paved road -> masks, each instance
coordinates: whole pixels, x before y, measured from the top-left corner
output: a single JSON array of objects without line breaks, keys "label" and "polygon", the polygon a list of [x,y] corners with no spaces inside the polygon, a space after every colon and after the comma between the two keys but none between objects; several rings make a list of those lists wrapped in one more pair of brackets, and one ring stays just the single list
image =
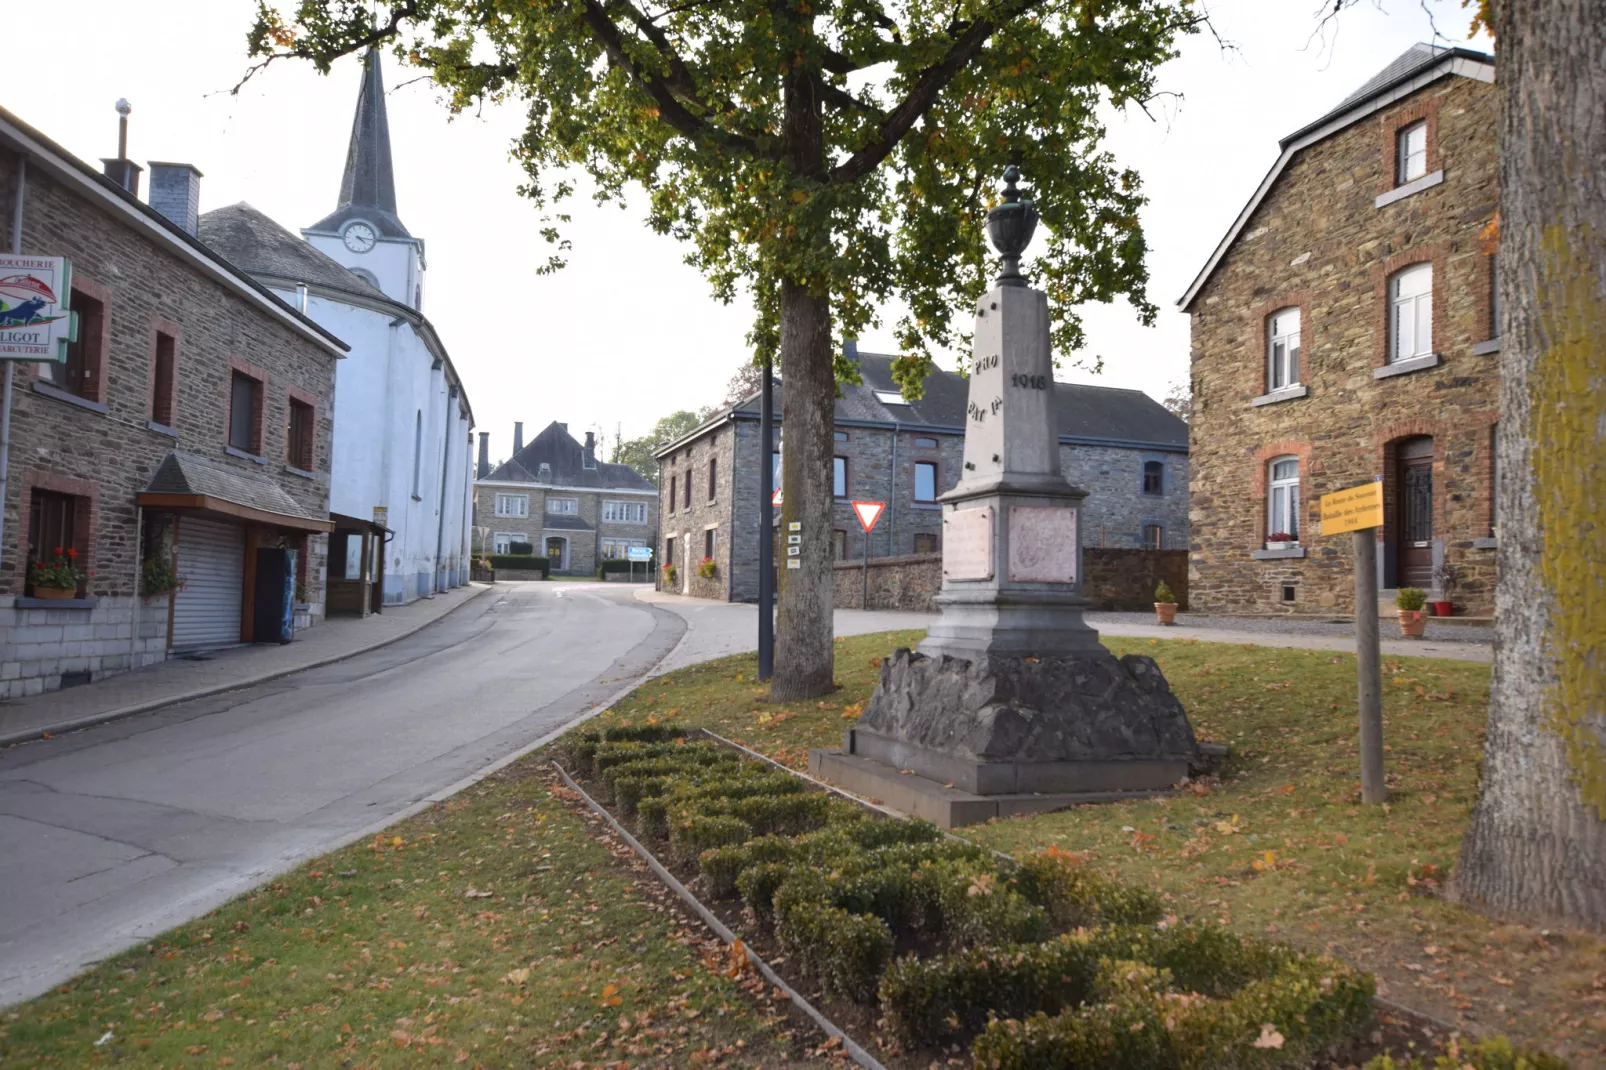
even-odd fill
[{"label": "paved road", "polygon": [[632,588],[573,584],[508,585],[394,645],[319,669],[0,752],[0,1006],[38,994],[98,959],[206,911],[298,862],[369,834],[487,766],[583,715],[658,664],[687,629],[682,616],[632,599]]}]

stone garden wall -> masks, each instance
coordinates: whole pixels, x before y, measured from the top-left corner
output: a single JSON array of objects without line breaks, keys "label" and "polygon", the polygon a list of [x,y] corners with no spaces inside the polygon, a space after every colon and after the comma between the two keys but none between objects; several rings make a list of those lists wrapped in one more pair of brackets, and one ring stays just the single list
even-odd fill
[{"label": "stone garden wall", "polygon": [[[1182,608],[1187,609],[1188,575],[1188,554],[1186,550],[1149,551],[1132,549],[1087,547],[1083,549],[1084,593],[1099,610],[1151,610],[1154,589],[1163,578],[1172,588]],[[862,562],[843,561],[835,565],[834,605],[838,608],[898,609],[916,611],[935,611],[934,597],[941,588],[941,554],[913,554],[870,559],[868,573],[868,607],[864,602],[864,568]]]}]

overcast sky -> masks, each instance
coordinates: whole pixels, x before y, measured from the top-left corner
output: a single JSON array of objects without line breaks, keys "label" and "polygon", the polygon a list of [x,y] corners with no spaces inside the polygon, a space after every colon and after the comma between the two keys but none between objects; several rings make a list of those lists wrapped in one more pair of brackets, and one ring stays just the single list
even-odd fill
[{"label": "overcast sky", "polygon": [[[385,69],[400,217],[427,245],[426,307],[463,378],[479,429],[492,432],[492,456],[508,454],[513,420],[524,420],[527,438],[554,419],[614,437],[639,435],[664,413],[714,403],[745,353],[750,308],[716,304],[673,240],[647,231],[639,211],[574,202],[570,267],[554,276],[535,275],[549,248],[538,238],[536,212],[515,192],[522,176],[507,152],[523,123],[516,103],[451,121],[428,83],[396,87],[413,76],[387,57]],[[358,61],[347,59],[322,78],[308,64],[277,63],[234,97],[227,92],[243,71],[252,0],[56,0],[49,18],[72,38],[46,34],[44,47],[12,48],[0,68],[0,104],[87,161],[116,154],[116,99],[132,102],[130,156],[136,160],[189,161],[202,170],[201,211],[245,200],[294,231],[334,210],[359,78]],[[1182,95],[1154,122],[1138,111],[1112,117],[1107,144],[1121,163],[1140,171],[1150,202],[1142,216],[1150,244],[1151,298],[1162,309],[1156,327],[1143,329],[1125,304],[1088,310],[1090,349],[1105,357],[1102,376],[1066,371],[1060,377],[1142,389],[1159,399],[1187,370],[1188,323],[1174,304],[1276,157],[1276,140],[1319,116],[1414,42],[1432,40],[1436,22],[1441,43],[1466,44],[1468,15],[1455,0],[1385,0],[1349,11],[1326,41],[1315,37],[1317,0],[1214,0],[1209,5],[1218,33],[1237,47],[1225,54],[1209,35],[1190,39],[1160,74],[1160,87]],[[860,342],[867,351],[891,351],[892,314]]]}]

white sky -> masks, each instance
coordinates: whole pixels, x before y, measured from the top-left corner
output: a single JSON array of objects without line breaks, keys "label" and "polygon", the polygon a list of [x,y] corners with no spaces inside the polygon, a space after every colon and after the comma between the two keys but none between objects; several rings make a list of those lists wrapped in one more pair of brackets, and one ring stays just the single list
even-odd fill
[{"label": "white sky", "polygon": [[[426,306],[463,377],[479,428],[492,432],[492,458],[509,453],[512,421],[524,420],[528,438],[553,419],[602,431],[611,447],[617,425],[630,438],[670,411],[715,403],[744,355],[749,308],[718,305],[673,240],[650,233],[637,210],[572,202],[570,267],[554,276],[535,275],[549,248],[538,238],[536,212],[515,193],[522,175],[507,154],[523,123],[517,104],[450,121],[427,83],[393,88],[411,75],[387,57],[386,78],[400,217],[427,245]],[[0,68],[0,104],[87,161],[116,153],[116,98],[132,101],[130,157],[194,163],[202,172],[202,212],[245,199],[294,231],[334,210],[359,78],[357,60],[348,58],[323,79],[308,64],[277,63],[234,98],[226,92],[243,71],[252,0],[163,0],[159,6],[122,0],[57,0],[50,18],[72,37],[71,47],[12,48]],[[1150,247],[1151,299],[1162,309],[1157,327],[1143,329],[1125,304],[1088,311],[1090,348],[1106,358],[1101,377],[1071,372],[1061,377],[1145,390],[1158,399],[1187,371],[1188,323],[1173,305],[1276,157],[1276,141],[1327,110],[1414,42],[1432,39],[1430,12],[1444,43],[1463,43],[1469,16],[1454,0],[1386,0],[1350,10],[1327,42],[1315,39],[1317,0],[1214,0],[1210,7],[1219,33],[1239,50],[1225,55],[1208,35],[1191,39],[1161,74],[1160,87],[1183,95],[1157,123],[1138,112],[1113,118],[1107,143],[1122,164],[1138,169],[1151,202],[1142,215]],[[868,351],[892,351],[893,314],[859,343]]]}]

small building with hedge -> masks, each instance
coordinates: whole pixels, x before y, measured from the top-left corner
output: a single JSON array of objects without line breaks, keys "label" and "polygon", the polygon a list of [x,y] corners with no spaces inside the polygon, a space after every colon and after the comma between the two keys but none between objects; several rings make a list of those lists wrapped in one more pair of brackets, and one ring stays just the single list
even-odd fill
[{"label": "small building with hedge", "polygon": [[569,433],[566,423],[554,422],[526,445],[521,422],[515,423],[511,458],[493,467],[489,460],[489,433],[480,432],[476,473],[473,544],[476,555],[488,556],[500,579],[541,578],[547,575],[594,575],[616,569],[624,572],[628,548],[653,546],[658,523],[658,488],[628,465],[599,461],[593,432],[586,432],[583,444]]}]

